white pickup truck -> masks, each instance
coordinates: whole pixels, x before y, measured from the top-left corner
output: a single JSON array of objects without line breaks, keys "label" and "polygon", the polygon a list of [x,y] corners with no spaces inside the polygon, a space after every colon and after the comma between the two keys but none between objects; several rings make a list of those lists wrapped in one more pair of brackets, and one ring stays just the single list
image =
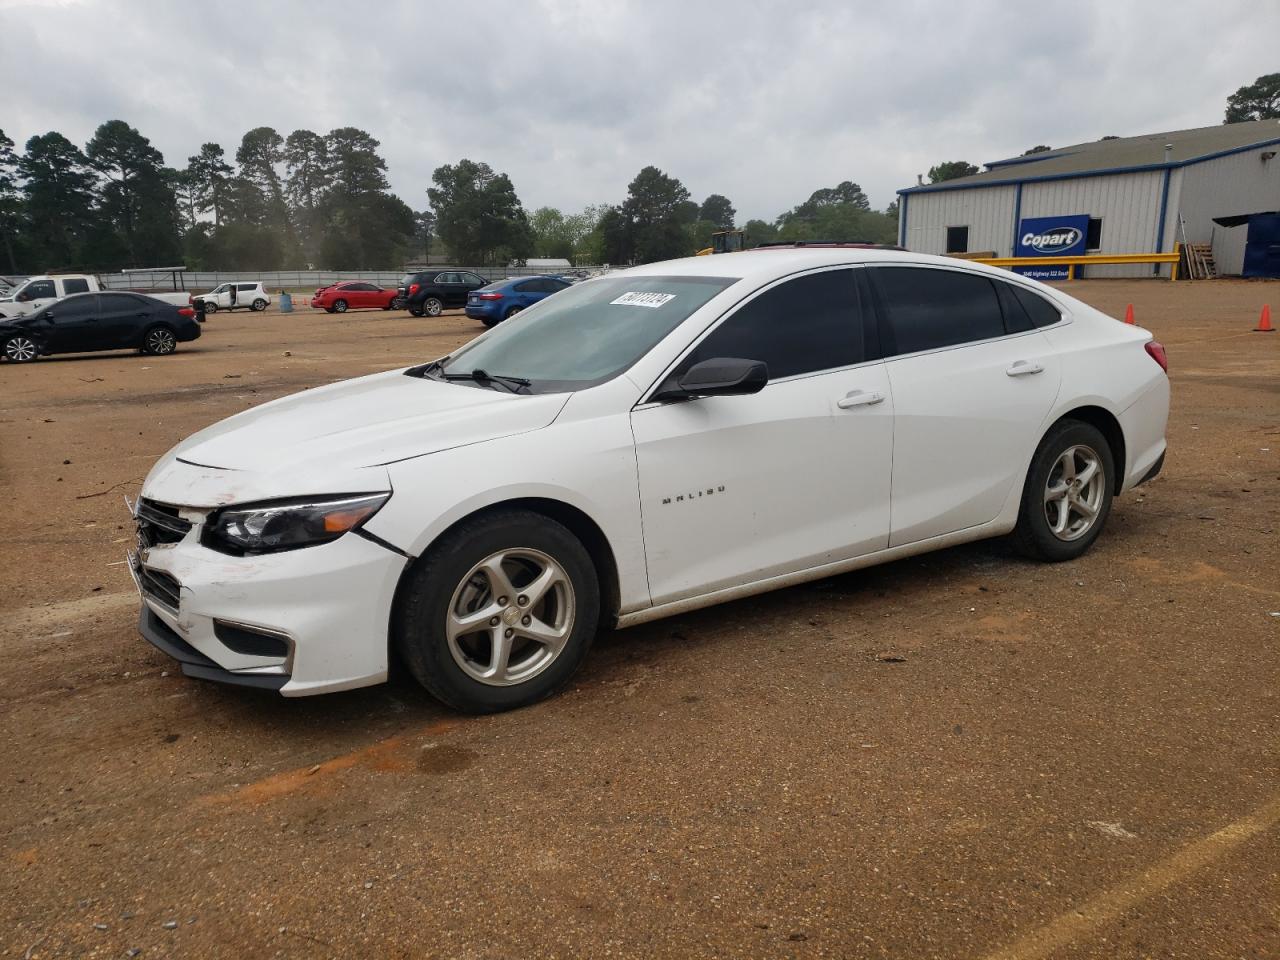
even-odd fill
[{"label": "white pickup truck", "polygon": [[[28,315],[51,303],[73,294],[98,292],[105,289],[96,276],[84,274],[35,275],[28,278],[0,300],[0,317],[11,318]],[[149,288],[138,288],[125,291],[145,294],[177,306],[190,306],[191,296],[186,290],[165,291]],[[125,290],[113,286],[113,290]]]}]

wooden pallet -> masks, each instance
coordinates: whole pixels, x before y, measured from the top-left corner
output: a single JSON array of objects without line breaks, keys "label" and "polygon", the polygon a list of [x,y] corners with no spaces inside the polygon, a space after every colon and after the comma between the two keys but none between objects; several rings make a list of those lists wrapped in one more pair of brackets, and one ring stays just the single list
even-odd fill
[{"label": "wooden pallet", "polygon": [[1218,276],[1215,260],[1211,244],[1188,244],[1184,247],[1187,270],[1187,276],[1191,279],[1213,279]]}]

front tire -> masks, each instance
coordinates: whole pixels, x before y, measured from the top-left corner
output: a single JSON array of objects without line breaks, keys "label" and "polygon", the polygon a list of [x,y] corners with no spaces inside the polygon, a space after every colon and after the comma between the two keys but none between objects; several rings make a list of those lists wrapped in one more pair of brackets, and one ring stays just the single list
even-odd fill
[{"label": "front tire", "polygon": [[155,356],[169,355],[175,352],[177,342],[176,337],[171,329],[165,326],[156,325],[150,328],[145,332],[141,348],[143,353]]},{"label": "front tire", "polygon": [[3,354],[6,360],[16,363],[25,363],[34,361],[39,355],[39,348],[35,341],[24,335],[15,335],[6,339],[3,346]]},{"label": "front tire", "polygon": [[394,641],[411,673],[433,696],[457,710],[472,713],[487,713],[522,707],[542,699],[564,685],[581,664],[593,642],[600,618],[600,590],[595,567],[583,544],[563,525],[528,510],[503,510],[461,522],[412,567],[402,582],[392,620]]},{"label": "front tire", "polygon": [[1046,562],[1062,562],[1078,558],[1085,553],[1101,533],[1110,511],[1116,474],[1113,454],[1105,437],[1096,427],[1080,421],[1067,419],[1056,424],[1043,439],[1033,458],[1024,487],[1018,522],[1013,535],[1014,542],[1026,556]]},{"label": "front tire", "polygon": [[218,307],[216,303],[205,301],[202,305],[202,312],[207,316],[217,313]]}]

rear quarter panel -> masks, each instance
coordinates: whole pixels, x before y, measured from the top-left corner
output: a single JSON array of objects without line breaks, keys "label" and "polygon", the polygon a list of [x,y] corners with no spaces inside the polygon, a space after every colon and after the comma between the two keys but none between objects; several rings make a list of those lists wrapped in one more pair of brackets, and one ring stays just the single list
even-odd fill
[{"label": "rear quarter panel", "polygon": [[1168,377],[1144,347],[1154,336],[1142,327],[1126,325],[1078,302],[1072,302],[1072,321],[1042,331],[1059,353],[1062,363],[1062,380],[1057,405],[1050,419],[1050,423],[1082,406],[1097,406],[1111,413],[1119,421],[1125,437],[1124,490],[1136,485],[1164,451],[1170,392]]}]

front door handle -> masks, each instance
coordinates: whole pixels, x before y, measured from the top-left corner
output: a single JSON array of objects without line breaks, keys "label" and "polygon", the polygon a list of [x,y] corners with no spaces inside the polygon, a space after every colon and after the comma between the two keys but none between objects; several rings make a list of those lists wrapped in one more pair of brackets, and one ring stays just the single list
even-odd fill
[{"label": "front door handle", "polygon": [[1041,373],[1044,369],[1042,365],[1031,361],[1019,360],[1006,369],[1006,374],[1011,377],[1017,377]]},{"label": "front door handle", "polygon": [[876,392],[868,392],[856,389],[837,401],[837,406],[841,409],[848,409],[859,406],[878,404],[885,399],[883,394]]}]

